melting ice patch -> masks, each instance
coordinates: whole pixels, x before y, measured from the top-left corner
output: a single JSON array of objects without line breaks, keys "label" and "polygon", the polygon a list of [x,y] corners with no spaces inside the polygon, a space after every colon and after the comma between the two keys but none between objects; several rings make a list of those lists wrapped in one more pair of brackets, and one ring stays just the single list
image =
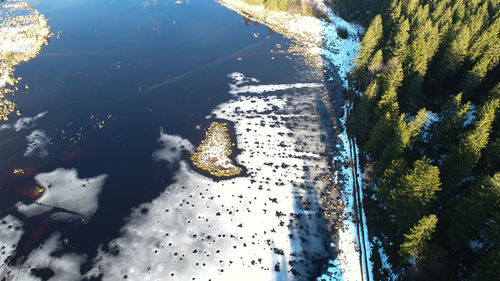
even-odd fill
[{"label": "melting ice patch", "polygon": [[11,124],[5,124],[1,126],[0,125],[0,130],[13,129],[16,131],[21,131],[21,130],[33,128],[36,124],[37,120],[43,117],[47,114],[47,111],[40,113],[33,117],[25,117],[18,119],[15,123]]},{"label": "melting ice patch", "polygon": [[171,165],[180,160],[182,152],[185,151],[192,153],[194,152],[194,148],[190,141],[182,138],[182,137],[175,135],[171,135],[164,133],[163,128],[160,131],[160,137],[157,139],[161,146],[161,148],[153,153],[153,158],[157,161],[163,160],[169,162]]},{"label": "melting ice patch", "polygon": [[52,211],[53,213],[52,217],[57,220],[82,219],[89,220],[98,209],[98,197],[108,175],[101,175],[91,178],[82,179],[78,178],[76,169],[67,169],[59,168],[51,172],[37,174],[35,177],[36,182],[44,189],[43,195],[33,203],[28,205],[21,203],[16,204],[18,211],[29,217]]},{"label": "melting ice patch", "polygon": [[37,156],[43,158],[47,156],[48,155],[47,146],[51,139],[46,135],[45,131],[41,130],[34,130],[30,135],[26,136],[27,144],[28,142],[27,147],[24,155],[27,156]]},{"label": "melting ice patch", "polygon": [[0,277],[5,278],[1,280],[5,280],[41,281],[41,279],[31,274],[35,270],[47,269],[51,270],[54,274],[49,280],[54,281],[67,281],[80,280],[80,266],[85,261],[85,257],[74,253],[54,254],[62,249],[63,243],[61,240],[60,234],[55,233],[36,249],[32,251],[23,264],[19,265],[12,265],[4,264],[0,269]]},{"label": "melting ice patch", "polygon": [[252,93],[261,94],[267,92],[271,92],[281,90],[287,90],[297,88],[307,88],[322,87],[325,85],[322,83],[304,83],[282,84],[254,85],[239,86],[242,84],[250,82],[259,82],[259,80],[252,78],[247,78],[242,74],[238,72],[233,72],[227,76],[233,79],[233,83],[229,83],[230,89],[229,94],[236,95],[244,93]]}]

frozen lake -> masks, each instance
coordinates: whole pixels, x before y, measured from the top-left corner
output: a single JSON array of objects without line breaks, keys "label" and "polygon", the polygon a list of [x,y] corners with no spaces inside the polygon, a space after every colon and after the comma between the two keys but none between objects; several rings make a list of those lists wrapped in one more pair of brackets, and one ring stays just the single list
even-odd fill
[{"label": "frozen lake", "polygon": [[[314,280],[321,276],[325,280],[360,280],[359,255],[352,211],[352,179],[349,168],[349,148],[343,127],[345,104],[342,88],[357,47],[359,28],[342,21],[320,5],[312,7],[324,12],[322,17],[264,11],[262,6],[249,6],[239,1],[132,1],[54,1],[31,5],[24,1],[2,1],[1,90],[3,120],[0,127],[0,280]],[[221,178],[194,165],[191,157],[201,143],[213,143],[205,133],[213,122],[226,123],[227,138],[221,147],[205,153],[204,163],[220,163],[238,171]],[[338,27],[347,30],[348,38],[337,37]]]}]

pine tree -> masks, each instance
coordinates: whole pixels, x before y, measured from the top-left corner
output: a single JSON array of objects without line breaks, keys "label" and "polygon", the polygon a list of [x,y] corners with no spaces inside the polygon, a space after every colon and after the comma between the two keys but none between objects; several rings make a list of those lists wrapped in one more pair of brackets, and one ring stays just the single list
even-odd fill
[{"label": "pine tree", "polygon": [[398,182],[397,188],[391,191],[391,195],[396,216],[400,218],[400,223],[403,225],[410,225],[416,220],[431,210],[432,205],[437,198],[437,194],[441,189],[441,184],[439,176],[439,168],[431,164],[430,160],[425,157],[414,162],[414,168],[401,177]]},{"label": "pine tree", "polygon": [[489,235],[487,230],[490,223],[496,219],[500,219],[500,173],[496,173],[493,177],[485,176],[470,184],[460,198],[453,211],[454,219],[454,223],[450,225],[448,236],[450,240],[455,248],[464,248],[469,247],[469,242],[474,240],[487,248],[486,245],[496,242],[496,237]]},{"label": "pine tree", "polygon": [[428,116],[427,112],[424,108],[418,111],[416,116],[409,122],[400,122],[399,130],[399,134],[401,137],[401,141],[404,148],[408,147],[413,139],[420,133],[427,120]]},{"label": "pine tree", "polygon": [[500,58],[500,38],[496,38],[498,39],[488,45],[488,48],[484,54],[469,72],[468,72],[463,84],[466,93],[470,95],[476,89],[486,76],[487,73],[499,64]]},{"label": "pine tree", "polygon": [[412,258],[418,260],[421,253],[423,249],[427,243],[431,238],[435,231],[438,219],[437,219],[436,215],[432,214],[427,216],[426,216],[419,220],[413,228],[412,226],[410,233],[403,235],[406,237],[407,241],[403,243],[400,247],[400,256],[407,259]]},{"label": "pine tree", "polygon": [[403,7],[402,5],[402,7],[405,14],[408,18],[411,18],[412,16],[416,11],[419,5],[419,0],[402,0]]},{"label": "pine tree", "polygon": [[408,19],[403,17],[398,23],[396,32],[393,38],[392,43],[390,49],[390,55],[394,57],[398,57],[402,61],[406,61],[407,49],[407,44],[409,39],[409,35],[410,25]]},{"label": "pine tree", "polygon": [[385,115],[378,119],[374,126],[370,132],[369,137],[365,145],[365,148],[372,153],[376,155],[382,152],[385,147],[390,140],[394,137],[394,134],[392,126],[392,117],[390,113],[386,113]]},{"label": "pine tree", "polygon": [[483,55],[488,45],[495,41],[495,38],[498,38],[500,30],[500,15],[494,21],[487,29],[483,30],[479,36],[474,42],[468,51],[468,55],[470,59],[473,63],[477,62],[477,59]]},{"label": "pine tree", "polygon": [[380,76],[382,82],[382,86],[383,90],[388,90],[392,88],[396,91],[400,87],[404,77],[403,71],[403,67],[401,61],[398,57],[393,57],[387,61],[384,72]]},{"label": "pine tree", "polygon": [[367,88],[364,93],[356,104],[351,117],[353,130],[360,140],[364,142],[371,128],[371,118],[373,115],[373,109],[375,106],[375,102],[378,97],[379,85],[378,81],[374,80]]},{"label": "pine tree", "polygon": [[454,39],[450,43],[448,48],[447,48],[442,56],[439,73],[440,77],[451,76],[461,67],[465,59],[468,52],[469,43],[471,39],[471,31],[467,25],[461,25],[456,27],[453,31],[454,35]]},{"label": "pine tree", "polygon": [[455,185],[461,181],[464,177],[468,176],[480,158],[481,152],[486,146],[488,142],[496,112],[500,106],[500,96],[492,92],[492,96],[481,107],[477,118],[472,129],[463,136],[458,144],[452,147],[446,158],[445,163],[443,163],[443,177],[447,185]]},{"label": "pine tree", "polygon": [[365,34],[361,42],[360,48],[360,52],[357,57],[356,66],[358,68],[362,68],[367,65],[375,51],[383,35],[383,30],[382,19],[380,15],[377,15],[373,20]]},{"label": "pine tree", "polygon": [[397,99],[397,90],[400,86],[403,79],[403,73],[402,66],[400,60],[396,57],[389,60],[385,67],[385,70],[378,76],[381,82],[381,86],[383,93],[377,105],[375,112],[375,119],[378,119],[384,116],[388,113],[393,117],[397,117],[399,114],[399,105]]},{"label": "pine tree", "polygon": [[393,160],[391,164],[388,168],[384,170],[383,174],[377,186],[376,194],[378,201],[388,208],[392,208],[393,204],[393,200],[391,194],[398,186],[400,180],[403,176],[406,170],[406,163],[404,158],[398,158],[400,159]]},{"label": "pine tree", "polygon": [[457,143],[463,130],[467,115],[470,109],[470,102],[462,103],[462,92],[450,98],[450,99],[443,107],[440,115],[440,120],[435,127],[433,131],[434,132],[431,141],[431,143],[435,151],[439,153],[444,153],[443,149],[451,143]]},{"label": "pine tree", "polygon": [[[488,253],[481,257],[477,263],[473,267],[473,271],[470,277],[472,281],[498,280],[500,276],[500,247],[497,246]],[[500,235],[500,233],[497,234]]]},{"label": "pine tree", "polygon": [[378,50],[373,56],[373,57],[371,60],[371,61],[368,66],[368,71],[370,71],[372,73],[376,73],[380,71],[382,69],[383,65],[383,61],[382,50]]}]

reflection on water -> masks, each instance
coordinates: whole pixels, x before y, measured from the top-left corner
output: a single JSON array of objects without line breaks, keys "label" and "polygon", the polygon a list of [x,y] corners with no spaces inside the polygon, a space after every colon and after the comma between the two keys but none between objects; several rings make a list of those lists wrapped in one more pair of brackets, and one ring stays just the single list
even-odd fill
[{"label": "reflection on water", "polygon": [[[46,20],[45,16],[32,8],[31,4],[24,1],[12,0],[7,0],[0,5],[0,19],[1,23],[0,30],[0,120],[8,120],[8,116],[15,110],[16,106],[6,95],[17,90],[16,84],[22,79],[19,77],[14,77],[13,73],[16,66],[23,62],[26,62],[38,55],[43,45],[48,44],[48,39],[52,34]],[[25,85],[26,89],[29,86]]]}]

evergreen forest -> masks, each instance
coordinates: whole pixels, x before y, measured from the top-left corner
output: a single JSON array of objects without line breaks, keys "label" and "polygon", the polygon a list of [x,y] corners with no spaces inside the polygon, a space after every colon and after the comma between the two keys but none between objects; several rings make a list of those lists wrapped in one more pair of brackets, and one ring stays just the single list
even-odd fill
[{"label": "evergreen forest", "polygon": [[[500,66],[500,0],[338,0],[335,4],[339,13],[366,26],[355,66],[349,77],[350,87],[347,94],[354,106],[349,117],[349,131],[361,148],[360,159],[365,177],[365,204],[371,236],[376,236],[387,253],[394,272],[403,280],[500,280],[500,156]],[[389,274],[380,267],[381,262],[376,244],[372,256],[375,280],[388,280]]]}]

